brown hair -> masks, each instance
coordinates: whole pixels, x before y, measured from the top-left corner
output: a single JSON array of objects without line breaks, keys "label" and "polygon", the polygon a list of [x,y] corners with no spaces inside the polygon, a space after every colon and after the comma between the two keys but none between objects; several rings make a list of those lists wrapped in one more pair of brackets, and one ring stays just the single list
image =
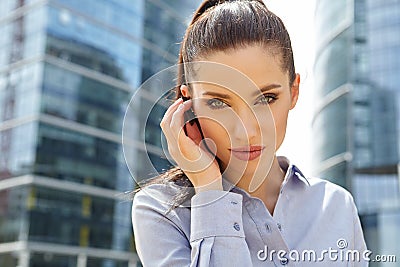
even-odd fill
[{"label": "brown hair", "polygon": [[176,98],[181,98],[180,85],[185,83],[184,63],[192,62],[202,57],[206,58],[208,54],[215,52],[238,48],[242,48],[248,45],[257,44],[275,52],[280,56],[282,70],[288,72],[291,86],[296,77],[290,37],[281,19],[269,10],[261,0],[205,0],[195,13],[191,22],[187,29],[181,45],[178,62],[179,66],[178,81],[178,85],[176,89]]},{"label": "brown hair", "polygon": [[[293,54],[289,35],[281,19],[269,10],[261,0],[205,0],[196,11],[190,24],[186,31],[181,45],[178,62],[178,68],[177,86],[175,90],[175,95],[176,99],[182,97],[180,89],[180,85],[186,83],[185,71],[183,63],[189,63],[201,58],[206,58],[208,54],[215,52],[245,47],[249,45],[257,44],[279,56],[282,70],[288,73],[290,85],[294,82],[296,76],[295,72]],[[179,167],[175,167],[161,175],[143,183],[142,186],[146,186],[151,184],[160,183],[166,184],[172,182],[182,187],[181,191],[174,199],[171,207],[167,213],[188,199],[194,191],[192,183],[190,181]],[[135,192],[140,190],[139,187]]]}]

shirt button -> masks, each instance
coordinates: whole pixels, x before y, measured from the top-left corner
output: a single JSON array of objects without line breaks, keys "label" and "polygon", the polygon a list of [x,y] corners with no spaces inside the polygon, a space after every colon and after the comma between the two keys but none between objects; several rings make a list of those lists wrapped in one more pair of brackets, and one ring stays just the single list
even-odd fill
[{"label": "shirt button", "polygon": [[240,227],[238,223],[234,223],[234,226],[233,226],[235,230],[240,231]]},{"label": "shirt button", "polygon": [[279,231],[282,231],[282,227],[280,223],[277,223],[277,228],[278,226]]},{"label": "shirt button", "polygon": [[237,201],[232,200],[230,203],[235,205],[236,203],[237,205]]},{"label": "shirt button", "polygon": [[287,265],[289,261],[287,258],[284,258],[280,259],[281,266],[282,265]]},{"label": "shirt button", "polygon": [[272,232],[271,231],[270,225],[267,223],[266,222],[265,227],[268,233]]}]

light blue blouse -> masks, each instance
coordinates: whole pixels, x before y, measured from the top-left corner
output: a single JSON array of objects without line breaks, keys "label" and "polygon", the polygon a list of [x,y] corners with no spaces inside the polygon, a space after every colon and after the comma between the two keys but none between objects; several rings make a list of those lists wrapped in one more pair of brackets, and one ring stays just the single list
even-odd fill
[{"label": "light blue blouse", "polygon": [[356,207],[350,193],[341,187],[325,180],[317,178],[306,178],[295,165],[291,165],[286,157],[278,157],[279,164],[286,173],[272,217],[261,200],[223,179],[223,190],[204,191],[194,195],[180,207],[174,209],[168,215],[164,215],[170,206],[171,199],[178,191],[179,187],[172,184],[155,184],[144,188],[134,196],[132,210],[132,220],[137,253],[144,266],[308,266],[368,266],[368,253]]}]

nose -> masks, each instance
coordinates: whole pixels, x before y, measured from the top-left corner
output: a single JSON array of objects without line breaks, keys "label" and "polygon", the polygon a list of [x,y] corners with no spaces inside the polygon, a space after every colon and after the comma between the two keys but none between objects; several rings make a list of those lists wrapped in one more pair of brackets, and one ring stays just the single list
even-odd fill
[{"label": "nose", "polygon": [[234,124],[233,134],[235,135],[232,137],[238,141],[242,141],[241,144],[244,142],[253,143],[260,134],[260,128],[259,121],[255,115],[254,111],[249,108],[243,108],[245,109],[238,110],[236,115],[237,117],[236,121]]}]

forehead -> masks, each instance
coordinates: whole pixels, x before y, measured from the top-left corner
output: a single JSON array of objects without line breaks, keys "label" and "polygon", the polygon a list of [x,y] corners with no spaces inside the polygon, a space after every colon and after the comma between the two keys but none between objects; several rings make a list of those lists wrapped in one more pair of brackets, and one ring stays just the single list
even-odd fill
[{"label": "forehead", "polygon": [[189,81],[196,85],[192,86],[196,89],[203,90],[205,88],[225,93],[229,93],[238,94],[244,96],[248,94],[252,95],[256,92],[258,92],[260,88],[270,84],[278,84],[286,88],[289,82],[288,73],[283,71],[280,62],[279,55],[274,54],[256,45],[242,48],[216,52],[211,54],[204,58],[201,58],[202,61],[197,61],[193,62],[192,71],[189,76]]}]

